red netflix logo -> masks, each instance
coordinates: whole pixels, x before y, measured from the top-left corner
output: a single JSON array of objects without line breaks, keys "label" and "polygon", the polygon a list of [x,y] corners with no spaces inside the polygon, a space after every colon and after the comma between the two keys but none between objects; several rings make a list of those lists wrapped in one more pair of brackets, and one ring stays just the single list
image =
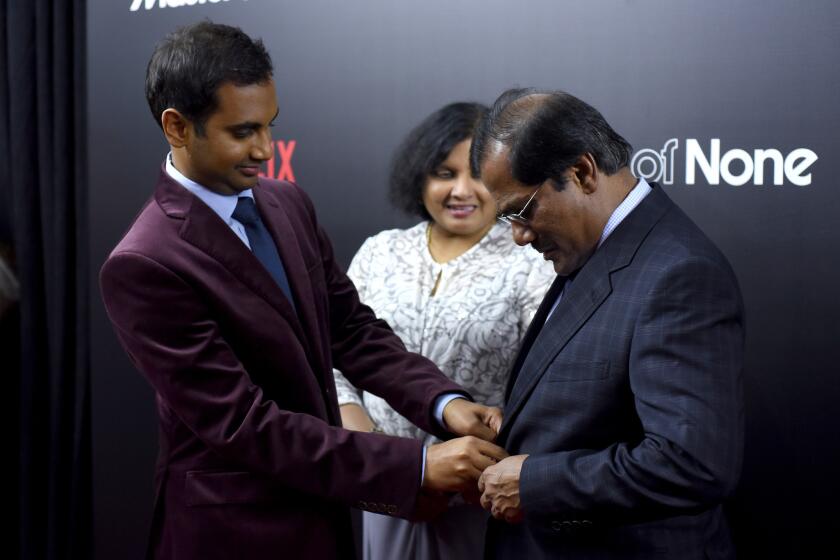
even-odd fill
[{"label": "red netflix logo", "polygon": [[295,181],[295,178],[291,161],[296,145],[296,140],[277,140],[272,142],[273,155],[265,164],[265,169],[260,172],[260,176],[278,180]]}]

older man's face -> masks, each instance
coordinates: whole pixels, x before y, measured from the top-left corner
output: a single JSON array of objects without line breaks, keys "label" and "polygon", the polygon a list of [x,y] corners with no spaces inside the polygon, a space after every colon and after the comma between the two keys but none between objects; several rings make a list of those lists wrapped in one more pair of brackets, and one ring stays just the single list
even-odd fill
[{"label": "older man's face", "polygon": [[[529,205],[525,217],[528,221],[527,225],[516,223],[511,225],[514,241],[520,245],[530,244],[547,259],[553,262],[555,271],[561,275],[568,275],[581,268],[595,250],[603,228],[603,221],[597,212],[593,195],[584,191],[573,170],[570,170],[561,191],[550,181],[541,187]],[[481,179],[494,197],[500,214],[520,212],[537,186],[526,186],[512,177],[506,148],[499,148],[488,155],[481,167]]]}]

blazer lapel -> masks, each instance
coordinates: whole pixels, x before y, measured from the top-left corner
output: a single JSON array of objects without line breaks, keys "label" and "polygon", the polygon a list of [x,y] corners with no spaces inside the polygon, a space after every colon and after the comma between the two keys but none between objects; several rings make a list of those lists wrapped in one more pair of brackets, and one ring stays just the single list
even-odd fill
[{"label": "blazer lapel", "polygon": [[270,274],[254,255],[212,209],[169,177],[166,173],[162,172],[155,199],[167,215],[185,219],[179,233],[182,238],[219,262],[250,289],[273,307],[290,325],[298,338],[306,345],[306,340],[299,320],[294,310]]},{"label": "blazer lapel", "polygon": [[[608,271],[602,258],[596,258],[597,252],[582,269],[573,282],[568,287],[556,309],[540,330],[522,363],[521,368],[513,383],[504,412],[504,421],[500,431],[500,436],[511,423],[553,359],[561,350],[611,292],[611,288]],[[553,304],[553,300],[549,305],[548,310]]]},{"label": "blazer lapel", "polygon": [[[311,348],[323,348],[324,344],[319,344],[319,326],[311,280],[302,254],[297,236],[286,211],[274,198],[268,195],[260,188],[253,189],[258,208],[265,224],[274,240],[283,263],[295,301],[298,316],[307,336],[306,338],[314,343],[309,345],[309,356],[316,359],[319,366],[315,371],[326,371],[326,365],[320,352],[312,352]],[[264,218],[270,215],[270,219]]]},{"label": "blazer lapel", "polygon": [[[552,315],[538,331],[530,347],[526,350],[527,334],[522,351],[528,354],[518,356],[519,371],[509,382],[503,423],[499,434],[502,438],[553,360],[612,292],[611,273],[629,265],[645,237],[664,214],[673,205],[658,185],[652,182],[653,191],[623,221],[583,267],[569,287]],[[535,316],[535,322],[548,305],[549,311],[557,295],[549,303],[547,295]],[[556,280],[551,291],[558,285]]]},{"label": "blazer lapel", "polygon": [[557,276],[544,297],[533,318],[528,328],[524,337],[513,366],[507,380],[505,394],[505,402],[509,402],[512,389],[518,376],[524,360],[528,355],[533,344],[544,324],[547,316],[566,283],[567,279],[566,277]]}]

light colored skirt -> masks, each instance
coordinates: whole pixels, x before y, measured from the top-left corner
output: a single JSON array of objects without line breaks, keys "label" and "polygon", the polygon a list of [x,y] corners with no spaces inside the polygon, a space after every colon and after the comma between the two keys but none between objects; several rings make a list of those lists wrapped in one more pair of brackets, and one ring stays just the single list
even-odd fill
[{"label": "light colored skirt", "polygon": [[488,515],[480,506],[460,504],[452,506],[436,520],[426,523],[414,523],[401,519],[363,511],[363,547],[364,560],[461,560],[482,559]]}]

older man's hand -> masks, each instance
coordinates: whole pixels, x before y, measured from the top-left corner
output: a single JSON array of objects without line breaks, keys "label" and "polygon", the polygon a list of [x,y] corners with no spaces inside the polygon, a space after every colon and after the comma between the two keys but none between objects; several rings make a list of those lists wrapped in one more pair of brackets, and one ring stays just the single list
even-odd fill
[{"label": "older man's hand", "polygon": [[505,458],[494,465],[488,466],[483,472],[478,482],[478,487],[482,495],[480,500],[482,507],[490,512],[494,518],[511,523],[520,523],[524,517],[520,499],[520,477],[522,466],[528,455],[517,455]]},{"label": "older man's hand", "polygon": [[486,406],[461,398],[456,398],[449,402],[443,410],[443,419],[447,429],[454,434],[461,436],[474,436],[489,442],[494,441],[499,431],[503,418],[502,412],[499,408]]}]

